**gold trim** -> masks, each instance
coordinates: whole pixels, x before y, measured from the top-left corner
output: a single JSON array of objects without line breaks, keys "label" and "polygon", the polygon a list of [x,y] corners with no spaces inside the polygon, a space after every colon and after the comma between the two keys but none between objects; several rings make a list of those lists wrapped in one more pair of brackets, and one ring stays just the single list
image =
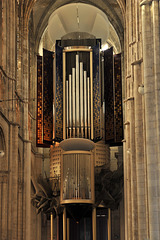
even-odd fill
[{"label": "gold trim", "polygon": [[[61,160],[61,185],[60,202],[62,204],[66,204],[77,203],[94,204],[95,202],[95,198],[94,181],[94,163],[93,152],[85,151],[64,151],[66,152],[62,152],[61,157],[62,155]],[[68,155],[73,154],[75,153],[79,153],[77,154],[83,153],[87,155],[88,155],[92,156],[90,158],[91,163],[90,161],[91,166],[90,164],[90,166],[91,170],[90,168],[91,176],[91,198],[89,199],[78,198],[77,200],[77,198],[71,199],[63,199],[63,161],[64,163],[63,159],[63,155]]]},{"label": "gold trim", "polygon": [[111,210],[109,207],[108,212],[108,240],[111,240]]},{"label": "gold trim", "polygon": [[65,72],[66,68],[66,53],[63,52],[63,139],[66,139],[66,118],[65,113],[66,113],[65,109],[66,111],[66,105],[65,107],[66,102],[65,99],[66,98],[65,94],[66,96],[65,91],[66,91],[65,87],[65,83],[66,71]]},{"label": "gold trim", "polygon": [[64,206],[63,215],[63,240],[66,240],[66,235],[67,229],[66,226],[67,228],[66,224],[67,226],[66,222],[67,218],[66,220],[66,209]]},{"label": "gold trim", "polygon": [[93,139],[93,52],[90,52],[90,77],[91,81],[90,85],[91,93],[91,139]]},{"label": "gold trim", "polygon": [[90,155],[93,154],[89,151],[87,151],[75,150],[76,151],[73,150],[71,151],[66,151],[62,152],[62,155],[75,154],[86,154]]},{"label": "gold trim", "polygon": [[[60,179],[60,202],[62,202],[63,199],[63,157],[61,153],[61,159],[60,159],[60,163],[62,164],[60,165],[61,166],[61,172],[60,172],[61,179]],[[62,152],[61,152],[62,153]]]},{"label": "gold trim", "polygon": [[96,210],[95,206],[92,210],[92,228],[93,240],[96,240]]},{"label": "gold trim", "polygon": [[92,52],[92,51],[91,47],[87,46],[71,46],[67,47],[64,47],[63,52],[67,52],[80,51],[85,51]]},{"label": "gold trim", "polygon": [[94,175],[94,164],[95,166],[94,161],[94,156],[92,153],[91,158],[91,198],[94,203],[95,201],[95,187],[94,180],[95,182],[94,178],[95,180]]},{"label": "gold trim", "polygon": [[69,240],[70,230],[69,232],[70,228],[70,220],[71,219],[67,218],[67,240]]},{"label": "gold trim", "polygon": [[69,199],[65,200],[61,200],[61,204],[66,204],[79,203],[85,203],[88,204],[86,203],[90,204],[94,204],[94,201],[91,199]]},{"label": "gold trim", "polygon": [[51,213],[51,240],[53,240],[53,213]]}]

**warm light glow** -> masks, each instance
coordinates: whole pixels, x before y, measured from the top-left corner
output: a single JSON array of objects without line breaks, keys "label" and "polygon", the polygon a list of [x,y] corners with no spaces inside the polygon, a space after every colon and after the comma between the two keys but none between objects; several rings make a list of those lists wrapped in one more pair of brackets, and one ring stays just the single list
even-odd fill
[{"label": "warm light glow", "polygon": [[101,51],[105,51],[105,50],[109,49],[109,47],[108,43],[106,43],[102,45]]}]

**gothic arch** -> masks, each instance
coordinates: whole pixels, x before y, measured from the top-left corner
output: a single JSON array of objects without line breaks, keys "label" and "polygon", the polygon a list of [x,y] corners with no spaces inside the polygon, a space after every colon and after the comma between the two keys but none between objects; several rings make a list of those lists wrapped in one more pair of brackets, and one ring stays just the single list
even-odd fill
[{"label": "gothic arch", "polygon": [[[65,0],[58,2],[60,1],[53,1],[49,0],[45,3],[42,1],[36,0],[38,1],[28,0],[26,4],[25,5],[24,12],[25,20],[24,22],[25,28],[28,32],[29,26],[29,20],[31,16],[31,12],[33,11],[34,18],[36,18],[35,29],[36,52],[38,52],[38,48],[42,35],[44,32],[47,26],[50,15],[58,8],[66,4],[80,2],[78,1],[71,1]],[[119,38],[123,49],[123,45],[124,38],[123,33],[125,22],[125,1],[123,0],[118,0],[114,3],[112,3],[112,0],[104,1],[99,1],[95,3],[96,2],[92,0],[88,1],[88,0],[84,2],[84,3],[93,5],[101,10],[108,16],[109,20],[112,24]],[[38,10],[41,9],[41,11]]]}]

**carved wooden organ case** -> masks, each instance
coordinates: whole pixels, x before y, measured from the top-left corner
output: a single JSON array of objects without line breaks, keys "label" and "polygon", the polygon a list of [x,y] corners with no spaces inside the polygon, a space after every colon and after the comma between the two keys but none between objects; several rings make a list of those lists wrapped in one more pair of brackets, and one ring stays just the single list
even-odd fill
[{"label": "carved wooden organ case", "polygon": [[[117,145],[121,144],[123,137],[122,103],[121,63],[121,54],[113,55],[113,47],[103,52],[100,51],[100,44],[97,40],[94,45],[92,40],[90,45],[84,46],[72,46],[68,47],[61,44],[61,41],[57,41],[54,52],[43,49],[43,56],[37,56],[37,116],[36,127],[37,133],[36,135],[37,147],[48,147],[56,141],[60,143],[63,139],[74,138],[85,138],[93,140],[95,142],[103,138],[102,128],[105,132],[104,136],[106,144]],[[102,120],[103,116],[105,116],[103,122]],[[101,125],[105,122],[104,127]]]}]

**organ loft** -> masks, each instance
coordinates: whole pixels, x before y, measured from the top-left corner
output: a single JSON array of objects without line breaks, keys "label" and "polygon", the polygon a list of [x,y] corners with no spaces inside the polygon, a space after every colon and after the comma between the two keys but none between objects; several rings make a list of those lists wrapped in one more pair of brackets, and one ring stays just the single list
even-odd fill
[{"label": "organ loft", "polygon": [[[58,183],[60,186],[60,205],[63,209],[63,239],[75,239],[79,231],[89,240],[91,239],[96,240],[96,231],[102,231],[97,227],[96,220],[97,212],[103,212],[106,224],[108,230],[102,235],[101,240],[107,235],[111,240],[111,227],[110,210],[116,208],[119,203],[119,198],[114,206],[112,200],[108,198],[109,192],[99,198],[96,189],[96,173],[109,163],[110,151],[110,146],[121,146],[123,138],[122,115],[122,95],[121,72],[121,54],[114,55],[112,47],[104,51],[101,51],[101,39],[92,38],[86,39],[65,39],[57,40],[54,51],[49,51],[43,48],[43,56],[37,56],[37,147],[50,147],[50,180],[58,178]],[[53,235],[53,225],[54,220],[52,218],[51,231],[51,235]],[[59,230],[55,230],[57,234],[61,234]],[[79,225],[75,227],[75,223],[80,223]],[[119,192],[114,197],[116,198]],[[53,217],[52,210],[51,217]],[[74,232],[72,228],[76,229]]]}]

